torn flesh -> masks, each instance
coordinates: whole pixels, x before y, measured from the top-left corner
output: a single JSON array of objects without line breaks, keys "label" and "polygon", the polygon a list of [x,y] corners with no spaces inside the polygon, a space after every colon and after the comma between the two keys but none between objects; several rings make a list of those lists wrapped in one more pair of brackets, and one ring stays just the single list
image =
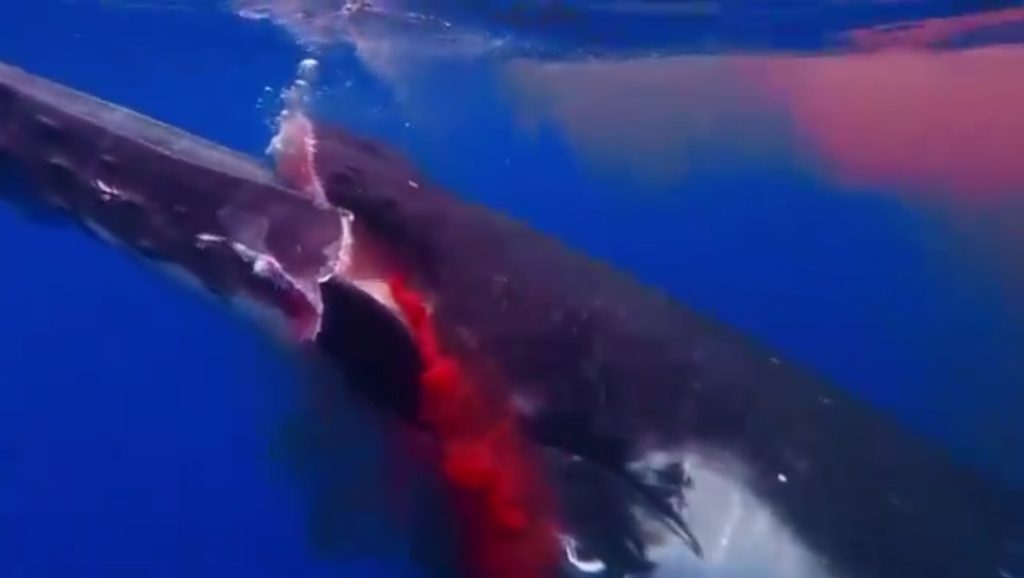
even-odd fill
[{"label": "torn flesh", "polygon": [[[283,108],[277,119],[277,130],[265,151],[272,157],[278,177],[289,186],[299,190],[315,203],[324,206],[329,205],[323,186],[316,172],[315,163],[317,143],[312,123],[308,115],[308,109],[319,68],[318,61],[310,58],[300,62],[294,82],[282,92]],[[367,265],[368,259],[362,259],[360,263],[355,263],[356,256],[354,221],[354,214],[343,208],[338,208],[342,221],[342,235],[332,260],[333,266],[317,279],[322,283],[332,278],[339,278],[365,292],[400,318],[401,312],[395,301],[388,284],[379,268]],[[370,253],[370,247],[359,247],[361,253]]]}]

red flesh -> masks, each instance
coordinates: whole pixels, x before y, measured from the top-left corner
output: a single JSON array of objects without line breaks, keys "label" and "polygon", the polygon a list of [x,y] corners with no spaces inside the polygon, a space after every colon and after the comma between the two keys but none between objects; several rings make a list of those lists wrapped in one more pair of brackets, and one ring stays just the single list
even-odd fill
[{"label": "red flesh", "polygon": [[421,296],[399,279],[393,277],[388,283],[394,300],[409,323],[424,362],[421,384],[423,393],[421,408],[424,420],[435,433],[442,449],[442,471],[452,490],[467,575],[476,578],[545,578],[554,575],[559,560],[550,500],[536,466],[516,428],[513,416],[505,409],[484,399],[468,380],[458,362],[443,353],[434,325]]}]

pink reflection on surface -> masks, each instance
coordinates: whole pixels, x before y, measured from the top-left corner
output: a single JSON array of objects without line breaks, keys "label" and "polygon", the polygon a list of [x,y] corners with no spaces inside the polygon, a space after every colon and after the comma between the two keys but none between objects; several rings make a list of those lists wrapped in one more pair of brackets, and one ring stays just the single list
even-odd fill
[{"label": "pink reflection on surface", "polygon": [[[895,47],[935,47],[949,44],[963,39],[968,35],[977,35],[996,32],[1008,26],[1024,26],[1024,8],[1010,8],[949,18],[933,19],[892,24],[855,31],[847,35],[853,45],[861,49],[870,50]],[[1024,29],[1020,29],[1017,36],[1024,36]]]},{"label": "pink reflection on surface", "polygon": [[[1002,297],[1024,308],[1024,269],[1017,254],[1024,241],[1024,82],[1024,47],[1002,46],[959,51],[884,51],[867,54],[802,57],[741,55],[553,65],[519,61],[509,74],[527,118],[557,126],[569,146],[587,161],[627,172],[631,176],[686,186],[699,171],[716,175],[770,175],[782,171],[811,177],[841,194],[896,197],[943,221],[956,246],[957,257],[998,274]],[[773,195],[770,183],[763,194]]]},{"label": "pink reflection on surface", "polygon": [[966,205],[991,204],[1024,195],[1024,164],[1020,159],[1024,144],[1024,118],[1019,109],[1024,100],[1024,48],[1006,47],[942,53],[914,52],[884,52],[870,55],[797,59],[772,58],[739,60],[735,68],[751,85],[783,107],[808,154],[820,158],[830,174],[842,184],[853,187],[885,187],[916,195],[940,195]]},{"label": "pink reflection on surface", "polygon": [[[547,124],[555,124],[571,147],[589,163],[627,174],[649,184],[675,184],[700,167],[700,161],[728,158],[742,163],[754,163],[773,155],[782,120],[750,93],[744,77],[737,75],[728,57],[682,56],[671,58],[559,63],[541,63],[525,60],[510,63],[506,75],[520,101],[520,120],[530,131]],[[738,124],[750,129],[742,138],[735,138]]]},{"label": "pink reflection on surface", "polygon": [[958,52],[918,52],[890,51],[860,55],[803,57],[767,56],[674,57],[666,59],[555,65],[520,62],[511,67],[510,78],[523,98],[528,117],[555,123],[574,147],[590,160],[607,163],[630,163],[630,170],[684,179],[686,166],[693,164],[693,151],[714,151],[741,163],[794,160],[850,188],[869,188],[938,201],[953,200],[977,207],[1024,197],[1024,114],[1019,113],[1024,93],[1024,47],[995,47]]}]

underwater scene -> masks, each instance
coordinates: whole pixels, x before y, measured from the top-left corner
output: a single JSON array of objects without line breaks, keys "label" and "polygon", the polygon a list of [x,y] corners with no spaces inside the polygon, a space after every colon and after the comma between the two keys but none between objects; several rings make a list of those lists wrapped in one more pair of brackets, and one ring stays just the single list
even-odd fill
[{"label": "underwater scene", "polygon": [[0,9],[0,578],[363,578],[1024,578],[1024,115],[1024,1],[1011,0],[4,0]]}]

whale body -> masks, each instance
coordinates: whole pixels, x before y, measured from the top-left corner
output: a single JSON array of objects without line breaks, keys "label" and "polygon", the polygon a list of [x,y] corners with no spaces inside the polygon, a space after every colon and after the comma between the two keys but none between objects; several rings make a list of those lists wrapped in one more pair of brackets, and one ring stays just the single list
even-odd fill
[{"label": "whale body", "polygon": [[[507,404],[540,457],[559,504],[563,560],[551,575],[791,578],[995,578],[1024,576],[1024,518],[1020,493],[979,477],[881,413],[748,339],[544,233],[442,189],[393,149],[335,126],[311,120],[311,169],[322,189],[319,199],[283,180],[262,163],[120,107],[0,63],[0,156],[33,180],[36,199],[135,253],[192,278],[212,293],[273,312],[286,339],[337,369],[373,405],[418,432],[416,379],[423,366],[408,327],[372,274],[398,270],[426,297],[444,347],[464,364],[487,394]],[[359,267],[345,269],[346,246]]]}]

